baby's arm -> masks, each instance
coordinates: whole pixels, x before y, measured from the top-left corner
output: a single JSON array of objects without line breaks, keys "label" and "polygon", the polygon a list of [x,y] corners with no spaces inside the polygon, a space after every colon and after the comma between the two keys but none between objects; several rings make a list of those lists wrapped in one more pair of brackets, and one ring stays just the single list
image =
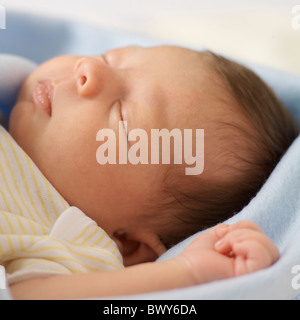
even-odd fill
[{"label": "baby's arm", "polygon": [[255,224],[249,221],[243,221],[231,226],[219,225],[199,236],[177,257],[163,262],[141,264],[116,271],[79,274],[32,279],[20,282],[11,286],[12,296],[17,299],[75,299],[106,296],[126,295],[179,288],[250,273],[269,266],[278,259],[279,253],[276,247]]}]

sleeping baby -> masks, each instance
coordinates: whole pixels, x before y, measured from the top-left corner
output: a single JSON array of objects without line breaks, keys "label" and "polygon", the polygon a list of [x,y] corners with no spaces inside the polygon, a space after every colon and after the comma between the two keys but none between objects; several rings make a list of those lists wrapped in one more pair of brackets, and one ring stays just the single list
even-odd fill
[{"label": "sleeping baby", "polygon": [[[278,249],[256,224],[247,220],[230,225],[219,224],[241,210],[256,194],[297,135],[298,129],[290,115],[266,84],[251,71],[240,65],[210,52],[199,52],[175,46],[148,47],[129,47],[111,50],[100,56],[63,56],[52,59],[41,65],[26,78],[10,117],[9,133],[1,129],[0,152],[1,195],[0,206],[0,262],[5,267],[12,296],[16,299],[71,299],[132,294],[184,287],[246,274],[272,265],[279,257]],[[170,143],[172,163],[151,163],[150,157],[153,144],[142,148],[142,136],[135,139],[132,133],[137,128],[150,136],[153,129],[164,129],[171,131],[175,128],[180,132],[204,132],[201,158],[204,166],[200,174],[186,174],[186,164],[176,162],[175,142]],[[134,153],[137,159],[150,159],[147,163],[100,163],[96,157],[100,147],[106,144],[102,157],[110,158],[109,134],[103,139],[96,139],[103,128],[118,133],[111,141],[117,159],[125,145],[129,157]],[[167,249],[196,232],[207,228],[177,257],[162,262],[155,262]],[[191,157],[198,154],[197,135],[190,135]]]}]

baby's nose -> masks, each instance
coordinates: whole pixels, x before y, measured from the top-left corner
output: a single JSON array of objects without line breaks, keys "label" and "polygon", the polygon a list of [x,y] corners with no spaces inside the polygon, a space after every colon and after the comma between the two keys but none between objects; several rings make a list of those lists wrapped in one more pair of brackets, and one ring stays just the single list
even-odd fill
[{"label": "baby's nose", "polygon": [[74,77],[75,77],[78,94],[85,97],[90,97],[95,95],[99,93],[104,87],[105,83],[108,79],[110,70],[108,66],[98,58],[90,57],[84,57],[79,59],[76,63],[74,67]]}]

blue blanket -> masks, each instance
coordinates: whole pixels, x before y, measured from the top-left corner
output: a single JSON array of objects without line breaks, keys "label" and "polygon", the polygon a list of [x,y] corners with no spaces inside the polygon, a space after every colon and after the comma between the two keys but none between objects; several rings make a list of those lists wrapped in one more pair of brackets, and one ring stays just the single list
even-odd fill
[{"label": "blue blanket", "polygon": [[[273,172],[270,177],[255,198],[238,214],[226,222],[232,223],[242,219],[249,219],[257,223],[278,246],[281,253],[281,258],[276,264],[269,268],[243,277],[220,281],[188,288],[120,298],[131,299],[300,299],[300,162],[300,137],[298,137]],[[136,44],[141,45],[160,45],[162,41],[131,34],[125,34],[120,31],[89,27],[68,21],[47,19],[11,12],[7,12],[8,29],[0,31],[0,54],[18,55],[33,61],[33,63],[17,58],[5,58],[16,62],[4,63],[4,57],[0,55],[0,105],[6,114],[13,105],[16,92],[25,76],[35,65],[56,55],[65,54],[92,54],[104,52],[108,49],[116,47]],[[253,69],[275,90],[279,97],[292,112],[300,125],[300,77],[260,66],[246,63]],[[179,253],[197,235],[194,235],[168,251],[159,260],[167,259]],[[3,90],[7,85],[7,77],[2,76],[9,66],[11,66],[10,90]],[[9,292],[5,290],[0,290],[0,297],[10,299]],[[20,68],[12,68],[18,64]]]}]

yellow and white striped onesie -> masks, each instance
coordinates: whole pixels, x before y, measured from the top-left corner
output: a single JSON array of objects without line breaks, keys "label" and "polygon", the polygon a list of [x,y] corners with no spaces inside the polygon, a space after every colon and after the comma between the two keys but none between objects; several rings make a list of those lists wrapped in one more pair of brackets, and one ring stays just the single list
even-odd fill
[{"label": "yellow and white striped onesie", "polygon": [[76,207],[70,207],[67,203],[47,180],[27,155],[16,143],[10,135],[4,128],[0,127],[0,264],[4,266],[6,270],[8,283],[13,283],[30,278],[60,274],[68,274],[72,273],[111,270],[123,268],[122,259],[116,245],[97,224]]}]

